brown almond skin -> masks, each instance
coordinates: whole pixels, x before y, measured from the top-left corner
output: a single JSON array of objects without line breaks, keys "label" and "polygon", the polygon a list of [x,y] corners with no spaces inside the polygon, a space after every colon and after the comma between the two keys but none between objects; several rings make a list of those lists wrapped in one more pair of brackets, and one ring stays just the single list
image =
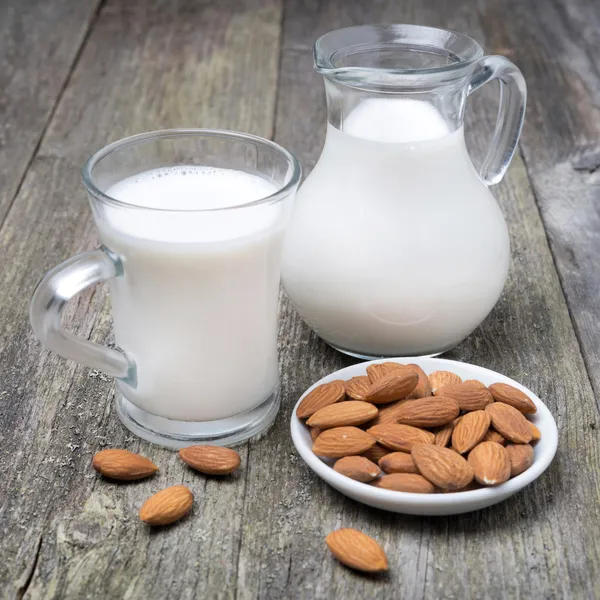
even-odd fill
[{"label": "brown almond skin", "polygon": [[496,383],[488,387],[495,401],[509,404],[524,414],[534,414],[537,410],[535,403],[523,392],[515,387],[508,384],[500,383]]},{"label": "brown almond skin", "polygon": [[484,409],[465,413],[452,432],[452,447],[462,455],[474,448],[478,443],[482,441],[488,430],[491,422],[491,417]]},{"label": "brown almond skin", "polygon": [[422,368],[415,364],[409,364],[405,367],[418,374],[418,381],[417,385],[413,391],[406,397],[409,399],[415,399],[420,398],[427,397],[432,395],[432,389],[427,375]]},{"label": "brown almond skin", "polygon": [[505,446],[507,442],[505,438],[499,433],[492,429],[488,429],[482,441],[489,441],[498,443]]},{"label": "brown almond skin", "polygon": [[499,402],[495,402],[488,405],[485,410],[490,414],[493,427],[497,431],[505,438],[514,443],[529,443],[532,438],[532,432],[529,423],[523,414],[513,407],[507,404]]},{"label": "brown almond skin", "polygon": [[541,433],[540,431],[532,422],[528,421],[529,426],[532,436],[531,442],[535,442],[541,439]]},{"label": "brown almond skin", "polygon": [[458,403],[459,407],[462,411],[467,411],[484,410],[486,406],[494,401],[491,393],[487,388],[476,385],[472,383],[462,382],[462,383],[445,386],[441,395],[452,398]]},{"label": "brown almond skin", "polygon": [[314,413],[307,421],[307,425],[311,427],[316,427],[322,430],[335,427],[348,426],[356,426],[370,421],[378,415],[378,409],[373,403],[352,400],[351,401],[339,402],[323,408]]},{"label": "brown almond skin", "polygon": [[379,461],[379,466],[386,474],[399,473],[410,473],[419,474],[418,470],[410,454],[403,452],[393,452],[382,457]]},{"label": "brown almond skin", "polygon": [[452,433],[454,429],[454,421],[439,428],[435,431],[435,445],[443,447],[447,447],[451,439]]},{"label": "brown almond skin", "polygon": [[159,470],[157,466],[147,458],[123,449],[105,449],[95,454],[92,463],[93,468],[105,477],[116,480],[125,481],[133,481],[142,479],[150,476]]},{"label": "brown almond skin", "polygon": [[381,379],[384,379],[391,375],[402,374],[406,372],[406,366],[402,364],[391,362],[386,362],[382,363],[372,364],[367,367],[366,372],[371,384]]},{"label": "brown almond skin", "polygon": [[337,460],[333,467],[335,471],[352,479],[360,482],[367,483],[373,480],[381,474],[381,470],[379,466],[363,456],[346,456]]},{"label": "brown almond skin", "polygon": [[459,383],[463,380],[457,375],[448,371],[435,371],[428,376],[429,381],[432,388],[432,393],[435,395],[439,394],[442,388],[448,385]]},{"label": "brown almond skin", "polygon": [[425,478],[436,486],[447,491],[456,491],[466,487],[470,484],[474,476],[473,469],[463,457],[453,450],[433,445],[417,444],[412,447],[411,455],[419,471]]},{"label": "brown almond skin", "polygon": [[347,528],[343,528],[330,533],[325,539],[326,544],[334,556],[343,564],[353,569],[365,572],[372,573],[386,571],[388,568],[388,562],[385,553],[381,547],[374,539],[355,529]]},{"label": "brown almond skin", "polygon": [[508,444],[506,447],[510,462],[510,476],[514,477],[526,471],[534,462],[534,451],[532,446],[528,444]]},{"label": "brown almond skin", "polygon": [[434,433],[407,425],[395,424],[381,424],[368,429],[367,433],[371,434],[380,444],[394,451],[399,451],[410,452],[414,444],[433,444],[435,439]]},{"label": "brown almond skin", "polygon": [[319,385],[303,398],[296,410],[296,416],[300,419],[304,419],[309,417],[320,409],[345,399],[345,386],[343,382],[337,380],[331,382]]},{"label": "brown almond skin", "polygon": [[236,470],[240,465],[240,456],[235,450],[225,447],[206,445],[197,445],[184,448],[179,451],[180,458],[189,466],[195,470],[205,474],[216,475],[224,475],[229,474]]},{"label": "brown almond skin", "polygon": [[384,405],[378,405],[378,415],[368,424],[371,426],[382,424],[390,423],[397,424],[396,414],[400,406],[405,403],[412,401],[410,400],[400,400]]},{"label": "brown almond skin", "polygon": [[374,404],[387,404],[394,401],[403,399],[415,389],[419,379],[417,374],[411,371],[405,370],[405,372],[398,374],[393,374],[385,378],[380,379],[371,384],[364,399]]},{"label": "brown almond skin", "polygon": [[419,474],[409,473],[394,473],[384,475],[371,483],[372,486],[385,489],[402,492],[431,494],[435,492],[435,487],[429,481]]},{"label": "brown almond skin", "polygon": [[161,526],[168,525],[180,519],[184,516],[191,510],[193,502],[193,496],[191,492],[186,486],[179,485],[169,487],[158,492],[149,498],[142,506],[139,513],[140,519],[149,525],[154,526]]},{"label": "brown almond skin", "polygon": [[393,451],[377,443],[370,448],[365,452],[361,453],[361,456],[363,456],[375,463],[378,463],[381,458],[392,452]]},{"label": "brown almond skin", "polygon": [[480,484],[488,486],[498,485],[505,482],[510,478],[511,470],[511,463],[506,449],[501,445],[494,442],[481,442],[469,453],[468,460],[469,465],[473,468],[475,478]]},{"label": "brown almond skin", "polygon": [[468,380],[464,380],[463,383],[468,383],[476,386],[482,388],[486,388],[487,390],[487,386],[482,382],[478,380],[474,379],[470,379]]},{"label": "brown almond skin", "polygon": [[376,443],[376,439],[367,432],[355,427],[339,427],[323,431],[317,438],[313,445],[313,452],[318,456],[330,458],[340,458],[344,456],[357,455],[364,453]]},{"label": "brown almond skin", "polygon": [[311,427],[310,430],[311,439],[313,443],[317,438],[320,435],[321,431],[320,429],[315,427]]},{"label": "brown almond skin", "polygon": [[411,425],[415,427],[435,427],[442,426],[453,421],[459,414],[460,410],[456,400],[442,396],[412,400],[399,407],[396,413],[396,418],[399,424]]},{"label": "brown almond skin", "polygon": [[345,382],[346,395],[353,400],[364,401],[367,391],[371,384],[368,376],[356,376]]}]

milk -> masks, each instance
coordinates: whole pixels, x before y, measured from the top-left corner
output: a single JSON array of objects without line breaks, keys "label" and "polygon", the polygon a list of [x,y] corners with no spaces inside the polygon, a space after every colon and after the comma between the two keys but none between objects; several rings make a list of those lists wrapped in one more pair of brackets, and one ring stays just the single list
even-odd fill
[{"label": "milk", "polygon": [[[105,193],[133,207],[107,205],[99,220],[102,242],[123,261],[123,274],[111,281],[110,288],[116,342],[136,362],[137,386],[118,384],[127,399],[140,408],[158,416],[187,421],[210,421],[237,415],[262,403],[277,386],[276,336],[278,292],[283,221],[280,204],[260,203],[256,206],[224,211],[215,209],[236,206],[266,197],[277,190],[274,184],[262,178],[237,171],[204,167],[181,166],[148,171],[115,183]],[[138,210],[134,206],[155,210]]]},{"label": "milk", "polygon": [[375,356],[409,356],[431,354],[451,348],[467,336],[489,313],[501,293],[510,261],[507,229],[496,201],[476,174],[467,152],[462,128],[451,132],[437,110],[428,103],[412,99],[374,98],[362,101],[343,121],[342,130],[328,124],[326,142],[320,160],[298,193],[284,253],[283,282],[287,292],[303,318],[330,344],[357,354]]}]

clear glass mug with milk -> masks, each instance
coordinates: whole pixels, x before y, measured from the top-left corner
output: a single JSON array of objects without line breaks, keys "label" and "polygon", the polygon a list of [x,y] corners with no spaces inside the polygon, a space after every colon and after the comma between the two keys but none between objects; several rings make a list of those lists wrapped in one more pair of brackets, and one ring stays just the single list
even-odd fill
[{"label": "clear glass mug with milk", "polygon": [[[49,272],[35,289],[30,308],[31,321],[39,340],[57,353],[115,377],[117,413],[124,424],[141,438],[173,448],[195,443],[234,444],[263,432],[273,421],[280,405],[276,343],[282,238],[300,176],[300,168],[294,156],[273,142],[247,134],[207,130],[167,130],[137,135],[109,145],[92,156],[84,167],[83,177],[102,244],[100,249],[73,257]],[[68,300],[92,284],[106,281],[109,285],[117,349],[101,346],[71,335],[61,328],[61,313]]]},{"label": "clear glass mug with milk", "polygon": [[[331,347],[360,358],[437,355],[457,345],[482,322],[498,300],[507,276],[509,261],[509,239],[503,216],[488,187],[500,181],[514,153],[523,122],[526,99],[525,81],[517,67],[504,57],[483,55],[481,47],[467,36],[443,30],[407,25],[368,25],[328,32],[315,43],[315,67],[324,76],[328,110],[327,136],[320,159],[298,192],[284,250],[282,281],[287,293],[302,317]],[[464,142],[463,117],[467,95],[492,79],[500,81],[500,108],[491,147],[479,173],[473,167]]]}]

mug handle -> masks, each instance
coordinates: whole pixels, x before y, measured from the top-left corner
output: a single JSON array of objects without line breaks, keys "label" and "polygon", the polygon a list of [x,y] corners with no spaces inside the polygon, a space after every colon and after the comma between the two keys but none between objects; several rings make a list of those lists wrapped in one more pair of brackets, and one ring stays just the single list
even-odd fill
[{"label": "mug handle", "polygon": [[94,251],[82,253],[65,261],[48,272],[38,284],[33,294],[30,305],[30,321],[37,338],[47,347],[62,356],[120,379],[131,385],[135,385],[136,377],[135,363],[123,352],[96,344],[68,333],[61,326],[61,319],[64,308],[69,300],[92,284],[106,281],[121,274],[123,270],[121,261],[106,249],[102,248]]},{"label": "mug handle", "polygon": [[523,124],[526,106],[527,90],[524,78],[520,70],[509,60],[502,56],[486,56],[480,60],[476,69],[472,76],[467,93],[470,94],[491,80],[497,79],[500,84],[500,100],[496,124],[490,148],[486,156],[480,171],[480,176],[484,183],[489,186],[499,183],[503,177],[514,155]]}]

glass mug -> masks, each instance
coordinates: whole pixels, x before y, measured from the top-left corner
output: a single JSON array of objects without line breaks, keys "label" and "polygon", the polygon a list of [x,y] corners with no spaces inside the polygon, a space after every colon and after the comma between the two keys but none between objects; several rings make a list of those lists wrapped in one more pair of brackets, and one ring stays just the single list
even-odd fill
[{"label": "glass mug", "polygon": [[[142,438],[173,449],[200,442],[230,446],[263,432],[273,421],[280,405],[276,343],[282,238],[302,171],[294,156],[271,141],[241,133],[214,130],[184,129],[144,133],[113,143],[93,155],[83,168],[83,179],[102,244],[100,249],[73,257],[48,272],[36,288],[30,306],[31,323],[38,338],[56,353],[115,377],[117,413],[127,428]],[[61,315],[68,300],[98,281],[109,283],[115,339],[119,349],[105,347],[71,335],[61,327]]]}]

